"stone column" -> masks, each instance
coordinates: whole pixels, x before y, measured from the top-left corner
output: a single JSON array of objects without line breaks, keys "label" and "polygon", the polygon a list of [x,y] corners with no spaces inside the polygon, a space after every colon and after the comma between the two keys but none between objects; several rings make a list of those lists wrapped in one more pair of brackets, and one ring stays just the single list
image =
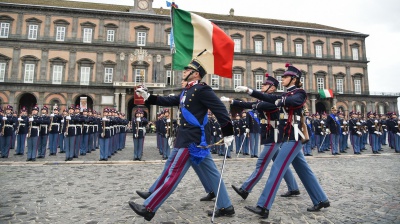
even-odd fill
[{"label": "stone column", "polygon": [[119,109],[119,94],[121,93],[118,92],[113,93],[115,94],[114,103],[114,105],[118,111]]},{"label": "stone column", "polygon": [[[50,30],[51,22],[51,17],[50,15],[46,15],[45,22],[45,30]],[[44,34],[44,38],[41,39],[45,39],[48,40],[50,35],[50,32],[45,32]]]},{"label": "stone column", "polygon": [[[22,27],[23,22],[23,18],[24,14],[22,13],[18,13],[18,17],[16,25],[16,34],[18,35],[22,35],[22,31],[23,25]],[[20,37],[23,38],[25,37]]]},{"label": "stone column", "polygon": [[[43,48],[42,50],[41,59],[42,63],[40,63],[40,69],[39,71],[40,77],[39,81],[44,83],[49,80],[46,80],[47,76],[47,70],[48,54],[48,50],[47,48]],[[51,75],[50,77],[50,84],[51,82]]]},{"label": "stone column", "polygon": [[251,66],[251,62],[250,60],[246,60],[246,66],[245,77],[246,83],[243,82],[243,84],[250,87],[250,86],[254,86],[252,84],[252,79],[253,81],[252,76]]},{"label": "stone column", "polygon": [[316,113],[316,99],[315,95],[311,95],[311,102],[312,112],[313,114]]},{"label": "stone column", "polygon": [[[313,71],[313,67],[311,63],[310,63],[306,66],[308,67],[307,82],[306,88],[307,88],[309,92],[314,92],[313,80],[314,76]],[[314,111],[313,113],[315,113]]]},{"label": "stone column", "polygon": [[[125,107],[126,94],[127,93],[123,92],[120,94],[122,95],[121,102],[121,107],[120,111],[123,113],[126,113],[126,107],[125,109],[126,105]],[[124,90],[125,92],[125,89]]]},{"label": "stone column", "polygon": [[267,38],[266,36],[267,42],[267,54],[271,54],[272,53],[271,50],[271,32],[267,32]]},{"label": "stone column", "polygon": [[[82,40],[83,39],[78,40],[77,37],[78,28],[80,28],[80,26],[78,26],[78,17],[73,17],[72,26],[72,39],[78,41]],[[82,38],[81,36],[80,38]]]},{"label": "stone column", "polygon": [[292,44],[291,34],[289,32],[287,35],[287,55],[290,55],[291,56],[295,54],[292,54],[292,48],[291,50]]},{"label": "stone column", "polygon": [[75,49],[71,49],[70,51],[69,58],[69,62],[68,77],[67,82],[69,82],[71,84],[75,82],[74,77],[75,77],[76,61],[76,51]]},{"label": "stone column", "polygon": [[350,67],[348,66],[346,66],[346,83],[343,84],[347,84],[343,87],[345,87],[345,92],[346,90],[347,94],[352,93],[350,94],[354,94],[354,92],[352,92],[352,83],[350,71]]},{"label": "stone column", "polygon": [[[19,80],[17,79],[24,80],[24,74],[21,74],[21,78],[22,77],[21,79],[18,74],[19,74],[21,70],[20,71],[19,64],[20,60],[21,48],[16,46],[13,49],[13,55],[12,59],[11,68],[10,80],[15,81]],[[23,82],[22,80],[21,82]],[[22,66],[22,63],[21,64]]]},{"label": "stone column", "polygon": [[345,54],[344,59],[348,60],[350,55],[349,54],[348,46],[349,48],[348,44],[348,40],[346,39],[344,39],[344,52]]},{"label": "stone column", "polygon": [[306,39],[307,51],[304,53],[307,53],[307,56],[310,57],[311,55],[311,46],[310,35],[306,35]]}]

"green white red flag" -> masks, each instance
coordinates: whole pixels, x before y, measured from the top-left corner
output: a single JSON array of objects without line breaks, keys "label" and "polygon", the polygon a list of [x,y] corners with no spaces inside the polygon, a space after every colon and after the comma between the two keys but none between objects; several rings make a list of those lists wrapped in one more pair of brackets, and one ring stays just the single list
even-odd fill
[{"label": "green white red flag", "polygon": [[196,14],[172,7],[171,11],[173,36],[173,59],[173,69],[179,70],[183,70],[190,62],[194,58],[203,51],[206,50],[198,59],[206,70],[208,74],[214,74],[228,78],[232,78],[232,68],[234,52],[234,42],[223,30],[210,21]]},{"label": "green white red flag", "polygon": [[320,89],[319,92],[321,98],[333,98],[333,91],[330,89]]}]

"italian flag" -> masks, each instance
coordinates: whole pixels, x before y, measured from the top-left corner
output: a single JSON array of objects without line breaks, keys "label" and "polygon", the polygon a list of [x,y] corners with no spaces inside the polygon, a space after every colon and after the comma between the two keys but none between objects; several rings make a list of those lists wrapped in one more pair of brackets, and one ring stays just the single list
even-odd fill
[{"label": "italian flag", "polygon": [[197,58],[201,63],[208,74],[215,74],[223,77],[232,78],[232,69],[234,50],[234,42],[223,30],[210,21],[202,17],[192,13],[172,7],[171,15],[172,17],[173,43],[171,43],[173,46],[173,69],[182,70],[188,65],[193,58],[196,58],[198,54],[206,50],[202,55]]},{"label": "italian flag", "polygon": [[321,98],[332,98],[333,96],[333,91],[330,89],[320,89],[319,92]]}]

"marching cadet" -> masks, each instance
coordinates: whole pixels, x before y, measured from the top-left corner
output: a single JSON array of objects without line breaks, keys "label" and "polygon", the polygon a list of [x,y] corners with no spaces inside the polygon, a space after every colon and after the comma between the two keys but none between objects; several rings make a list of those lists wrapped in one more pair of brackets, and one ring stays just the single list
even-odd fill
[{"label": "marching cadet", "polygon": [[[256,110],[260,114],[261,122],[261,145],[264,145],[263,150],[260,154],[260,156],[257,160],[256,167],[252,174],[247,179],[240,188],[233,185],[232,186],[236,193],[240,195],[243,199],[247,198],[249,194],[262,177],[266,170],[271,159],[274,161],[279,152],[279,144],[276,144],[278,139],[278,127],[279,111],[275,104],[260,101],[265,94],[271,94],[275,92],[276,88],[279,84],[278,80],[271,76],[270,77],[267,72],[266,76],[266,80],[262,83],[261,92],[242,86],[234,90],[237,92],[246,92],[251,96],[260,100],[253,102],[244,102],[235,100],[231,101],[233,106]],[[289,197],[301,194],[292,172],[289,168],[284,175],[284,179],[288,187],[288,191],[280,196],[284,197]]]},{"label": "marching cadet", "polygon": [[93,120],[92,118],[88,116],[88,109],[86,108],[84,109],[83,110],[82,115],[81,117],[83,129],[82,127],[82,134],[80,146],[80,155],[86,155],[86,153],[91,153],[91,149],[90,151],[88,150],[89,132],[89,128]]},{"label": "marching cadet", "polygon": [[251,157],[252,158],[254,157],[258,159],[259,136],[260,138],[260,122],[258,112],[257,110],[248,110],[246,118],[247,118],[246,123],[248,124],[249,132],[249,149]]},{"label": "marching cadet", "polygon": [[20,112],[20,116],[18,119],[18,126],[16,131],[17,137],[17,143],[16,154],[14,155],[24,155],[24,151],[26,143],[26,135],[27,137],[29,119],[27,115],[27,112],[25,107],[23,107]]},{"label": "marching cadet", "polygon": [[367,118],[366,123],[368,130],[369,138],[369,142],[372,149],[373,154],[380,154],[379,149],[379,134],[380,136],[379,127],[379,123],[377,119],[376,120],[374,115],[371,111],[367,113],[368,120]]},{"label": "marching cadet", "polygon": [[392,112],[391,117],[392,118],[390,123],[391,129],[393,135],[394,141],[394,145],[395,153],[400,153],[400,130],[399,125],[400,127],[400,121],[397,117],[397,114],[394,112]]},{"label": "marching cadet", "polygon": [[323,150],[326,151],[331,151],[329,150],[330,146],[330,132],[326,124],[327,122],[327,118],[328,116],[325,111],[324,111],[321,116],[321,122],[324,134],[325,140],[323,142]]},{"label": "marching cadet", "polygon": [[120,115],[120,128],[119,143],[119,149],[120,151],[125,148],[126,138],[126,136],[127,126],[129,122],[128,121],[125,117],[125,115],[126,114],[122,113]]},{"label": "marching cadet", "polygon": [[393,149],[394,149],[394,138],[393,134],[392,129],[394,125],[393,124],[393,112],[388,112],[387,114],[388,118],[387,122],[385,123],[387,123],[388,135],[388,143],[390,148]]},{"label": "marching cadet", "polygon": [[135,116],[132,121],[133,138],[134,148],[133,160],[139,160],[139,162],[142,158],[143,152],[143,146],[145,135],[146,133],[145,128],[148,122],[146,118],[142,116],[144,115],[143,111],[140,108],[136,110],[135,115]]},{"label": "marching cadet", "polygon": [[27,148],[28,146],[27,152],[28,150],[27,157],[27,161],[35,161],[38,148],[38,140],[40,133],[40,128],[41,120],[39,116],[38,117],[39,107],[35,105],[32,109],[31,116],[28,120],[29,120],[28,130],[27,137]]},{"label": "marching cadet", "polygon": [[159,150],[160,155],[163,155],[162,138],[161,130],[163,114],[161,111],[158,114],[158,116],[155,124],[156,126],[157,145],[157,147]]},{"label": "marching cadet", "polygon": [[162,185],[146,199],[142,206],[132,201],[129,202],[130,207],[139,215],[144,217],[148,222],[152,219],[158,209],[161,205],[175,189],[189,168],[194,162],[201,169],[208,178],[214,192],[219,191],[216,208],[216,212],[208,212],[208,215],[217,217],[224,216],[232,216],[235,212],[228,195],[224,182],[220,179],[220,174],[216,167],[211,155],[208,150],[206,154],[198,154],[198,149],[197,145],[208,148],[209,136],[205,132],[209,130],[206,126],[208,117],[207,112],[209,108],[216,116],[221,126],[224,137],[224,143],[228,146],[233,142],[233,129],[232,124],[225,106],[209,86],[199,81],[205,76],[206,71],[198,59],[193,59],[185,69],[183,73],[183,77],[188,83],[185,88],[179,96],[162,97],[149,94],[146,88],[139,88],[136,90],[148,103],[163,106],[180,106],[181,111],[180,116],[181,121],[174,147],[179,149],[172,163],[179,165],[174,165],[169,169],[169,173]]},{"label": "marching cadet", "polygon": [[49,156],[51,156],[56,155],[57,151],[57,148],[59,139],[59,135],[61,131],[61,123],[62,117],[63,116],[59,115],[59,108],[55,107],[52,114],[50,114],[49,136],[49,144],[50,152]]},{"label": "marching cadet", "polygon": [[364,115],[361,114],[361,112],[358,112],[358,115],[360,119],[360,121],[362,128],[362,135],[360,141],[360,150],[362,151],[366,150],[365,145],[367,144],[368,134],[368,128],[366,124],[366,121]]},{"label": "marching cadet", "polygon": [[74,105],[70,106],[68,111],[68,115],[64,117],[64,131],[65,135],[64,142],[66,157],[65,161],[69,161],[73,160],[75,152],[75,145],[77,133],[77,126],[79,122],[79,118],[74,114]]},{"label": "marching cadet", "polygon": [[74,122],[76,129],[75,141],[73,154],[73,158],[78,158],[81,143],[82,139],[82,128],[84,120],[82,117],[82,115],[80,113],[80,106],[78,105],[75,106],[74,114],[75,120]]},{"label": "marching cadet", "polygon": [[304,116],[307,127],[307,130],[309,134],[310,138],[310,140],[304,144],[303,145],[303,152],[305,156],[312,156],[312,146],[311,148],[312,143],[311,139],[314,135],[313,130],[311,117],[309,116],[310,114],[307,108],[305,108],[304,111]]},{"label": "marching cadet", "polygon": [[48,131],[50,123],[50,117],[46,114],[48,113],[48,109],[47,106],[44,105],[41,110],[41,116],[39,117],[40,121],[40,131],[38,143],[39,144],[38,151],[38,157],[36,158],[45,158],[46,151],[47,147],[48,136],[49,132]]},{"label": "marching cadet", "polygon": [[12,114],[14,121],[15,121],[13,125],[13,129],[11,141],[10,149],[15,149],[16,136],[16,132],[18,128],[18,114],[16,110],[14,110],[13,112],[12,110]]},{"label": "marching cadet", "polygon": [[349,125],[350,141],[353,148],[354,154],[359,155],[361,154],[360,144],[362,133],[361,127],[361,123],[359,122],[358,115],[356,112],[352,111],[348,114],[351,118],[349,121]]},{"label": "marching cadet", "polygon": [[302,109],[307,100],[307,93],[301,88],[302,84],[300,80],[302,72],[293,66],[288,64],[285,66],[288,68],[282,76],[282,86],[287,87],[287,92],[282,94],[282,96],[278,96],[270,94],[264,94],[258,99],[275,104],[280,110],[278,130],[279,129],[278,143],[279,141],[281,148],[271,168],[271,171],[264,189],[260,196],[256,206],[246,206],[245,208],[251,212],[257,214],[263,218],[268,218],[270,210],[274,201],[277,191],[282,179],[290,164],[292,164],[308,193],[313,203],[312,207],[307,208],[307,211],[313,212],[330,206],[330,202],[304,157],[303,153],[299,153],[302,145],[300,140],[301,132],[298,127],[299,117],[302,113]]},{"label": "marching cadet", "polygon": [[327,115],[326,124],[327,128],[326,129],[327,134],[329,134],[330,140],[331,151],[332,155],[341,155],[339,152],[339,143],[340,133],[342,132],[341,127],[339,120],[339,118],[337,116],[337,110],[335,106],[334,105],[331,109],[331,112],[328,117]]},{"label": "marching cadet", "polygon": [[68,114],[68,113],[67,109],[64,109],[62,113],[61,119],[60,121],[61,127],[60,125],[59,141],[60,153],[65,153],[65,141],[64,143],[65,135],[65,130],[64,128],[66,124],[65,122],[65,118]]},{"label": "marching cadet", "polygon": [[310,135],[311,147],[313,149],[317,148],[316,138],[315,134],[316,132],[314,124],[315,120],[316,114],[311,114],[311,121],[310,119],[312,130],[312,135]]},{"label": "marching cadet", "polygon": [[16,118],[13,117],[12,113],[11,113],[13,108],[11,105],[7,105],[5,109],[5,113],[1,120],[2,124],[0,134],[2,137],[2,141],[0,141],[2,144],[0,145],[1,151],[1,158],[8,158],[11,145],[12,134],[14,131],[14,126],[13,128],[14,123],[18,122]]},{"label": "marching cadet", "polygon": [[99,140],[100,132],[101,134],[100,128],[102,117],[102,116],[101,112],[97,112],[97,116],[95,129],[97,127],[96,132],[94,136],[94,141],[95,149],[99,149]]},{"label": "marching cadet", "polygon": [[242,138],[242,134],[241,134],[243,130],[242,131],[242,127],[240,115],[241,114],[237,113],[236,112],[235,119],[233,122],[234,132],[235,138],[236,154],[238,154],[241,146]]},{"label": "marching cadet", "polygon": [[347,153],[346,148],[347,145],[346,144],[348,140],[349,132],[349,128],[348,123],[345,119],[343,112],[338,111],[340,112],[338,112],[340,127],[341,127],[341,131],[339,139],[339,149],[341,153]]},{"label": "marching cadet", "polygon": [[99,126],[100,135],[99,136],[100,159],[99,161],[107,161],[109,157],[109,148],[110,144],[109,143],[111,136],[111,125],[109,117],[108,119],[109,110],[108,108],[104,108],[103,111],[103,116],[101,120],[101,124]]}]

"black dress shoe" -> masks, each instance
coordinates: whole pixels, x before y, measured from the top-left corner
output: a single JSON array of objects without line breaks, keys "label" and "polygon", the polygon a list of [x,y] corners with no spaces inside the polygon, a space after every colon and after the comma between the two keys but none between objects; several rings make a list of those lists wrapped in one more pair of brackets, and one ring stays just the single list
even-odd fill
[{"label": "black dress shoe", "polygon": [[[229,216],[231,216],[235,214],[234,208],[232,205],[226,208],[222,208],[215,211],[214,217]],[[207,211],[208,215],[208,216],[212,216],[213,215],[213,211]]]},{"label": "black dress shoe", "polygon": [[33,159],[28,159],[25,161],[31,161]]},{"label": "black dress shoe", "polygon": [[129,201],[129,205],[134,212],[139,215],[143,217],[144,217],[145,220],[149,221],[154,217],[155,213],[156,212],[151,212],[147,210],[145,206],[134,203],[136,202]]},{"label": "black dress shoe", "polygon": [[297,195],[300,195],[300,191],[298,190],[294,190],[292,191],[288,191],[285,193],[280,196],[282,197],[289,197]]},{"label": "black dress shoe", "polygon": [[253,156],[256,158],[258,158],[258,156],[256,155]]},{"label": "black dress shoe", "polygon": [[330,207],[330,203],[329,200],[325,200],[327,201],[322,201],[318,203],[318,204],[311,207],[307,208],[307,211],[311,212],[320,211],[321,208],[326,208]]},{"label": "black dress shoe", "polygon": [[136,191],[136,192],[141,198],[146,199],[149,197],[150,197],[151,193],[151,192]]},{"label": "black dress shoe", "polygon": [[231,185],[233,189],[234,189],[236,193],[240,195],[244,200],[248,197],[249,193],[241,188],[237,188],[236,186],[232,185]]},{"label": "black dress shoe", "polygon": [[347,153],[347,151],[341,151],[341,153]]},{"label": "black dress shoe", "polygon": [[211,192],[209,193],[204,197],[199,200],[201,201],[210,201],[216,197],[214,193],[215,192]]},{"label": "black dress shoe", "polygon": [[265,219],[268,218],[269,214],[269,210],[266,209],[266,208],[258,206],[254,207],[256,206],[245,206],[245,208],[251,212],[252,212],[261,216],[261,218]]}]

